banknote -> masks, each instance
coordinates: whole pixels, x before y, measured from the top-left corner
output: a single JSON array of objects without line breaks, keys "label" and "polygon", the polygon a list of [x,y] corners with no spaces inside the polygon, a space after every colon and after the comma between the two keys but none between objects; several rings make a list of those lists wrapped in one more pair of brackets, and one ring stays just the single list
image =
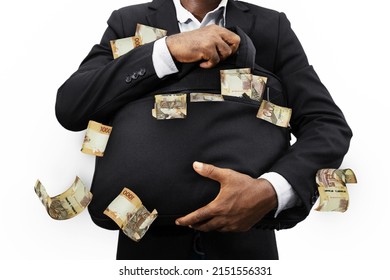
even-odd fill
[{"label": "banknote", "polygon": [[114,59],[115,59],[127,53],[137,47],[141,45],[142,45],[142,38],[139,36],[131,36],[133,37],[129,37],[113,40],[111,40],[110,43]]},{"label": "banknote", "polygon": [[257,118],[262,119],[280,127],[288,127],[290,119],[291,119],[292,109],[276,105],[268,101],[264,100],[263,100],[257,114]]},{"label": "banknote", "polygon": [[266,77],[254,75],[252,75],[251,94],[251,99],[255,100],[259,102],[260,102],[263,96],[268,78]]},{"label": "banknote", "polygon": [[177,119],[181,119],[186,118],[187,114],[187,107],[186,94],[182,94],[165,94],[155,95],[155,100],[154,113],[152,113],[156,119],[160,120]]},{"label": "banknote", "polygon": [[46,209],[50,217],[57,220],[64,220],[72,218],[80,213],[88,206],[92,199],[92,194],[85,186],[82,182],[79,177],[76,177],[72,185],[64,192],[56,196],[52,197],[49,196],[45,188],[38,179],[36,183],[34,189],[37,195]]},{"label": "banknote", "polygon": [[155,209],[150,213],[142,204],[142,202],[137,195],[128,188],[124,188],[121,192],[109,205],[104,212],[104,214],[111,218],[122,230],[125,234],[135,241],[139,241],[145,234],[154,220],[155,220],[158,214]]},{"label": "banknote", "polygon": [[203,93],[190,93],[190,102],[219,102],[224,101],[223,97],[221,94]]},{"label": "banknote", "polygon": [[153,42],[158,39],[163,38],[165,35],[166,37],[167,32],[166,30],[153,27],[141,24],[137,24],[136,28],[136,32],[135,35],[140,37],[142,40],[142,44]]},{"label": "banknote", "polygon": [[112,127],[93,121],[89,121],[89,122],[83,142],[81,150],[84,153],[93,155],[101,157],[103,156],[112,130]]},{"label": "banknote", "polygon": [[323,212],[329,211],[344,212],[348,209],[349,201],[349,197],[347,188],[345,183],[357,183],[356,177],[354,173],[351,169],[319,169],[316,174],[316,181],[318,188],[320,199],[318,206],[315,210]]},{"label": "banknote", "polygon": [[157,217],[158,214],[156,209],[155,209],[151,212],[150,212],[142,205],[131,217],[130,219],[125,225],[122,229],[124,233],[132,239],[132,240],[137,241],[141,240],[142,238],[148,230],[150,226]]},{"label": "banknote", "polygon": [[236,69],[228,69],[220,70],[220,74],[235,74],[239,73],[246,74],[251,74],[251,68],[238,68]]},{"label": "banknote", "polygon": [[221,88],[221,94],[223,95],[239,97],[252,97],[252,76],[250,68],[242,68],[240,69],[232,69],[220,70]]},{"label": "banknote", "polygon": [[140,46],[154,41],[167,35],[167,31],[165,30],[141,24],[137,24],[136,28],[136,32],[134,36],[112,40],[110,42],[111,47],[114,59],[115,59],[127,53],[135,48]]}]

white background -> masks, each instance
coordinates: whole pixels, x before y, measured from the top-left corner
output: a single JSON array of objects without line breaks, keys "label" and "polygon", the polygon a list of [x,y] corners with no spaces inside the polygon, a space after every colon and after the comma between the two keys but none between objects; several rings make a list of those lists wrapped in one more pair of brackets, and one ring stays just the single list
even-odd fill
[{"label": "white background", "polygon": [[[54,110],[57,89],[78,67],[93,45],[99,42],[106,27],[106,21],[114,9],[144,1],[107,1],[91,0],[49,1],[45,0],[23,1],[2,1],[0,5],[1,51],[0,74],[1,158],[1,202],[2,216],[0,224],[0,259],[27,264],[34,260],[75,261],[80,260],[115,260],[117,232],[104,230],[94,225],[86,211],[71,220],[55,221],[48,216],[33,190],[36,179],[40,180],[52,196],[60,193],[69,187],[77,174],[89,187],[93,176],[94,158],[80,152],[84,131],[76,133],[65,130],[56,120]],[[350,206],[346,213],[320,213],[313,210],[307,219],[292,229],[277,233],[281,262],[317,261],[322,264],[364,261],[373,266],[376,260],[389,260],[390,238],[388,207],[390,195],[388,175],[389,169],[388,133],[389,113],[389,54],[388,28],[390,23],[385,1],[353,1],[265,0],[251,2],[286,13],[312,64],[337,103],[342,109],[354,133],[350,149],[340,168],[352,168],[357,176],[358,184],[349,184]]]}]

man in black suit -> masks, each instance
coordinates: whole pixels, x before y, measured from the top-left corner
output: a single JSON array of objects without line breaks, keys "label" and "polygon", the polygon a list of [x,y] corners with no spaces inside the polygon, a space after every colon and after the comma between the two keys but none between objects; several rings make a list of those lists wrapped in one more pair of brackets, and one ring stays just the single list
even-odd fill
[{"label": "man in black suit", "polygon": [[[239,1],[224,0],[155,0],[150,3],[126,7],[113,12],[100,44],[95,45],[78,69],[60,88],[57,95],[56,112],[59,122],[66,128],[75,131],[85,129],[89,120],[110,123],[114,128],[104,157],[97,160],[92,190],[94,197],[89,209],[93,221],[101,227],[112,229],[118,228],[101,213],[125,185],[134,189],[146,206],[158,208],[160,216],[139,243],[135,243],[123,234],[119,234],[117,259],[184,259],[195,258],[218,259],[278,259],[274,229],[291,228],[305,218],[318,197],[315,184],[315,171],[321,168],[339,167],[348,148],[352,134],[342,114],[308,62],[304,51],[284,14]],[[290,129],[280,128],[254,118],[259,104],[251,105],[226,100],[220,104],[189,105],[189,117],[185,120],[156,121],[151,116],[153,94],[162,93],[202,91],[219,92],[219,69],[247,67],[269,77],[269,98],[276,104],[292,108],[291,131],[298,139],[294,145],[289,144]],[[133,36],[137,23],[168,30],[168,36],[155,42],[138,47],[117,59],[112,58],[110,40]]]}]

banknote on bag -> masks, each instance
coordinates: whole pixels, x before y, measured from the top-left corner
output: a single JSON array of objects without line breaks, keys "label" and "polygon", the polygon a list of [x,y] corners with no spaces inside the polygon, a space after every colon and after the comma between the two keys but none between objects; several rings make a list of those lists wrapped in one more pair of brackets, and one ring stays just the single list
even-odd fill
[{"label": "banknote on bag", "polygon": [[178,93],[180,94],[165,94],[155,95],[155,102],[154,109],[152,109],[152,113],[153,117],[159,120],[182,119],[186,118],[187,114],[187,95],[183,93],[184,94]]},{"label": "banknote on bag", "polygon": [[252,75],[251,92],[251,99],[255,100],[259,102],[262,100],[268,78],[266,77],[254,75]]},{"label": "banknote on bag", "polygon": [[333,211],[340,212],[344,212],[348,209],[349,203],[349,197],[348,190],[345,183],[357,183],[356,177],[354,173],[351,169],[319,169],[316,174],[316,181],[318,188],[320,199],[319,205],[315,210],[323,212]]},{"label": "banknote on bag", "polygon": [[42,203],[45,207],[50,217],[57,220],[64,220],[72,218],[80,213],[88,206],[92,199],[92,194],[84,185],[79,177],[76,177],[72,185],[64,192],[56,196],[52,197],[49,196],[45,188],[38,179],[34,188],[35,192]]},{"label": "banknote on bag", "polygon": [[101,157],[103,156],[112,130],[112,127],[93,121],[89,121],[89,122],[83,142],[81,150],[84,153]]},{"label": "banknote on bag", "polygon": [[264,120],[273,124],[281,127],[285,127],[285,128],[289,126],[290,118],[291,120],[292,109],[289,108],[276,105],[268,101],[264,100],[263,100],[257,114],[257,118]]},{"label": "banknote on bag", "polygon": [[205,93],[201,93],[193,92],[195,93],[190,93],[190,102],[220,102],[224,101],[223,97],[221,94]]},{"label": "banknote on bag", "polygon": [[243,97],[251,97],[252,93],[252,76],[250,68],[242,68],[240,69],[232,69],[220,70],[221,88],[221,93],[222,95],[238,97],[242,98]]},{"label": "banknote on bag", "polygon": [[243,98],[249,98],[256,101],[260,102],[263,96],[268,78],[263,76],[253,75],[251,73],[251,68],[241,68],[239,69],[230,69],[220,70],[221,88],[221,93],[222,95],[238,97]]},{"label": "banknote on bag", "polygon": [[141,201],[137,195],[128,188],[124,188],[120,194],[111,202],[104,212],[104,214],[111,218],[122,230],[125,234],[133,240],[137,241],[141,240],[149,228],[152,223],[156,218],[158,214],[155,208],[151,213],[143,206]]}]

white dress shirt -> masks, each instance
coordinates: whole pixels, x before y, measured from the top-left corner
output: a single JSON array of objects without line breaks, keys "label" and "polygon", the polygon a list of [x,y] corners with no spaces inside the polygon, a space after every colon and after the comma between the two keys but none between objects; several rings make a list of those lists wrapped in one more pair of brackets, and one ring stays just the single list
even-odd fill
[{"label": "white dress shirt", "polygon": [[[217,8],[207,13],[201,22],[197,19],[187,10],[181,5],[180,0],[173,0],[176,10],[178,25],[181,32],[191,31],[208,25],[215,24],[222,26],[225,26],[226,7],[228,0],[222,0]],[[278,205],[275,217],[283,210],[290,208],[299,203],[299,198],[287,180],[279,174],[274,172],[268,172],[259,177],[268,180],[272,185],[277,195]],[[165,42],[165,37],[158,40],[154,44],[154,48],[152,58],[156,73],[159,78],[179,72],[176,66]]]}]

